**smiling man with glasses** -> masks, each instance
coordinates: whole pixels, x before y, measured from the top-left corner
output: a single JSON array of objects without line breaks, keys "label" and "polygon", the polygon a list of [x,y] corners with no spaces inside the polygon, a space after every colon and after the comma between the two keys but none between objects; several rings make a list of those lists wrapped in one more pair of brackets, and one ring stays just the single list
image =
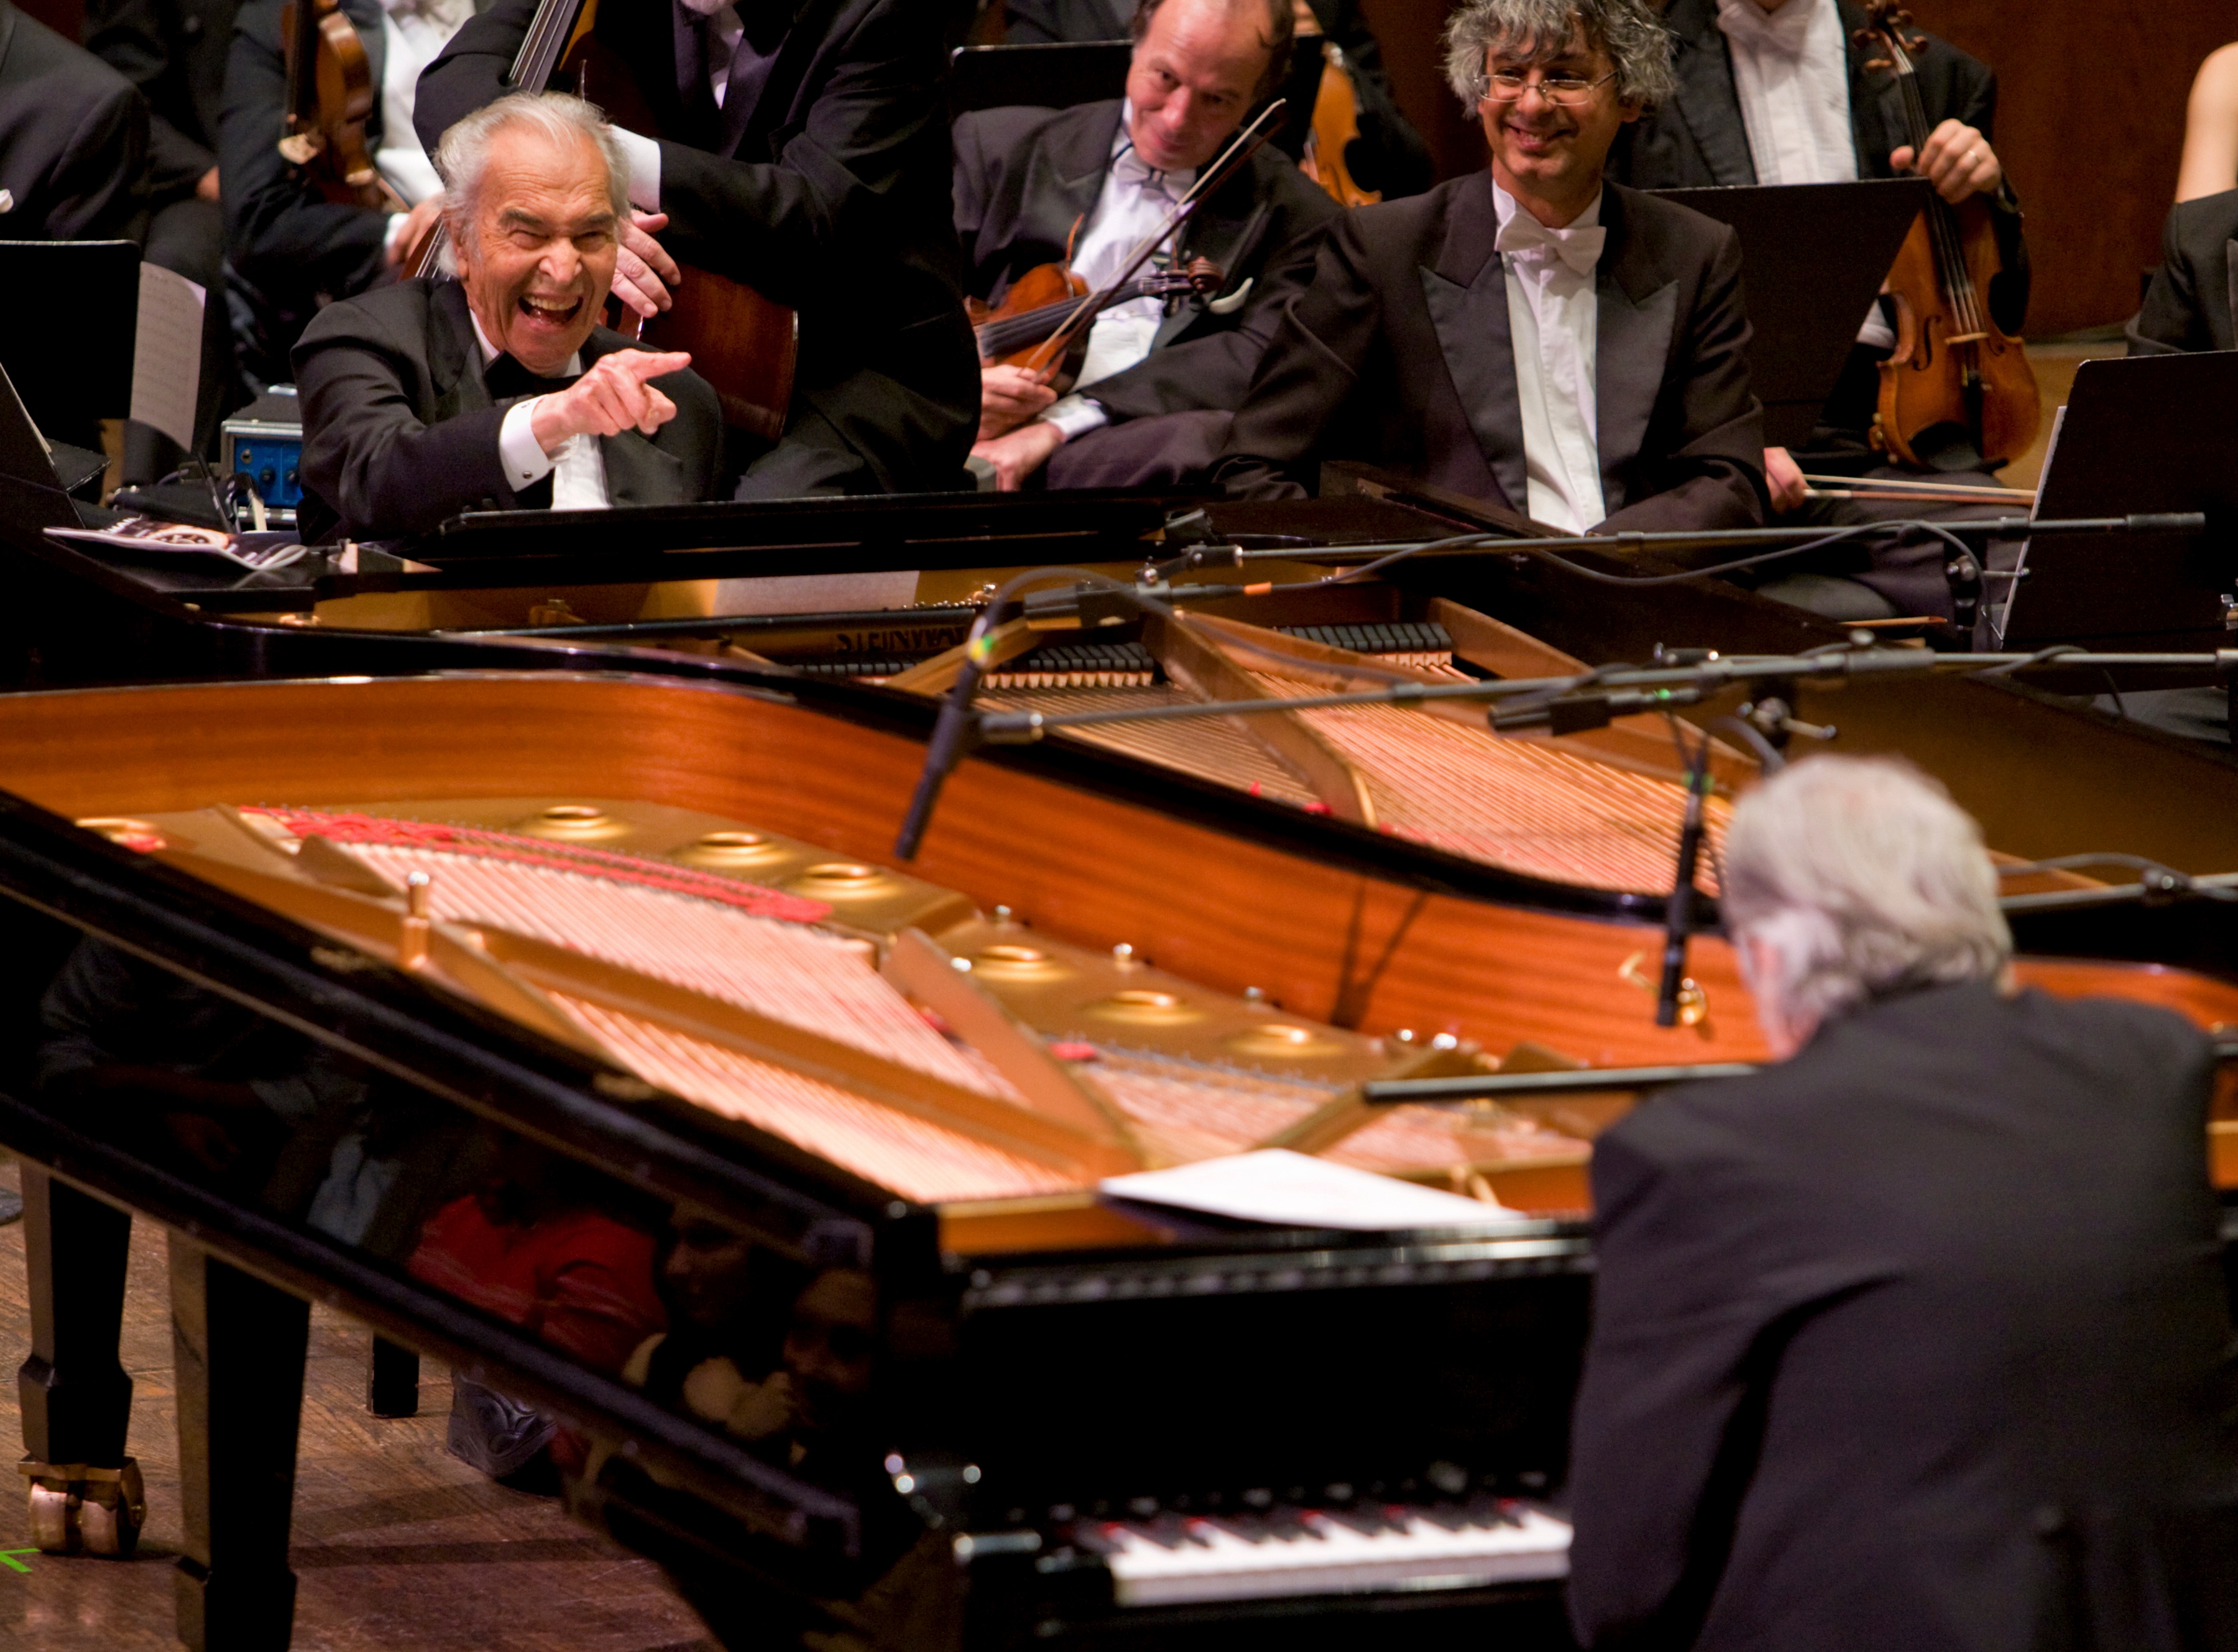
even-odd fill
[{"label": "smiling man with glasses", "polygon": [[1447,80],[1483,125],[1491,167],[1407,200],[1361,208],[1340,224],[1322,249],[1312,285],[1290,304],[1235,421],[1219,475],[1237,494],[1267,498],[1308,490],[1323,459],[1365,459],[1572,531],[1744,527],[1762,521],[1761,410],[1748,386],[1738,243],[1730,230],[1686,209],[1604,182],[1605,163],[1619,132],[1672,90],[1668,40],[1648,0],[1467,0],[1447,27]]}]

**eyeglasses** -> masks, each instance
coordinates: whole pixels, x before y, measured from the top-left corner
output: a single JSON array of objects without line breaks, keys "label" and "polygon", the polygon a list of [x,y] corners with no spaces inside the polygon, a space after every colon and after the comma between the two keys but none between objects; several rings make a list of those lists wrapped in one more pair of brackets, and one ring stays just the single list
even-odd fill
[{"label": "eyeglasses", "polygon": [[[1596,80],[1588,80],[1568,76],[1542,76],[1535,83],[1542,96],[1551,103],[1566,107],[1579,107],[1590,103],[1598,89],[1615,77],[1617,71],[1613,70]],[[1513,73],[1494,73],[1478,78],[1479,100],[1509,103],[1518,100],[1533,83],[1524,76]]]}]

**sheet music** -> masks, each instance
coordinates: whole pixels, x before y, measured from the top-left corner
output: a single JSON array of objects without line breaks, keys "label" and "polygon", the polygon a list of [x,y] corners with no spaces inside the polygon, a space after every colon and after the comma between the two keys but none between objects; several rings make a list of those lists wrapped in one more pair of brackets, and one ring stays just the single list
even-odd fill
[{"label": "sheet music", "polygon": [[205,291],[202,286],[158,265],[142,262],[129,417],[161,432],[183,448],[193,448],[201,365],[201,342]]},{"label": "sheet music", "polygon": [[1500,1206],[1285,1150],[1270,1149],[1196,1162],[1179,1167],[1105,1178],[1100,1188],[1114,1197],[1234,1218],[1289,1226],[1381,1231],[1499,1224],[1518,1219],[1517,1213]]},{"label": "sheet music", "polygon": [[778,576],[717,580],[712,614],[724,616],[758,616],[906,608],[915,600],[918,578],[917,570]]}]

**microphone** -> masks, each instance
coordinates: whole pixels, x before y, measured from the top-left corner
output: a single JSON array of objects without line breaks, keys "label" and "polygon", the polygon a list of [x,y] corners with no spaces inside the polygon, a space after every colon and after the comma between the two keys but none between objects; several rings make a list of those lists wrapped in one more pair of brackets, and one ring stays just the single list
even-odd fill
[{"label": "microphone", "polygon": [[895,856],[904,861],[914,860],[946,778],[969,752],[982,742],[977,715],[971,704],[982,675],[980,660],[983,639],[974,637],[950,693],[942,704],[929,745],[928,754],[895,845]]},{"label": "microphone", "polygon": [[1688,942],[1693,925],[1697,870],[1704,833],[1704,804],[1711,740],[1706,732],[1687,775],[1688,799],[1678,853],[1674,885],[1666,910],[1665,938],[1655,1020],[1658,1026],[1671,1027],[1678,1025],[1679,1001],[1685,980]]}]

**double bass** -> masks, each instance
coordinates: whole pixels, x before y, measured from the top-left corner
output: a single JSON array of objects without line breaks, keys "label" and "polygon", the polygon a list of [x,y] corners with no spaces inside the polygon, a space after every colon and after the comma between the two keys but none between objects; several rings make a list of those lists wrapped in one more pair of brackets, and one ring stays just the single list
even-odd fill
[{"label": "double bass", "polygon": [[[1921,469],[1972,468],[1975,459],[1991,468],[2018,458],[2033,444],[2040,427],[2040,393],[2021,341],[2001,330],[1986,301],[1990,282],[2003,269],[1989,202],[1978,196],[1955,205],[1937,196],[1910,228],[1886,285],[1895,307],[1897,345],[1883,365],[1872,443],[1901,462]],[[1900,94],[1904,142],[1920,155],[1931,132],[1912,58],[1923,43],[1898,0],[1871,0],[1859,44],[1881,55],[1867,67],[1892,73]]]},{"label": "double bass", "polygon": [[[743,282],[705,269],[682,266],[684,278],[672,290],[672,307],[642,322],[624,308],[618,324],[652,348],[689,352],[694,369],[717,390],[727,424],[772,442],[782,434],[791,397],[798,351],[798,315]],[[599,0],[540,0],[507,77],[515,90],[566,90],[598,106],[611,123],[651,137],[667,137],[625,63],[595,35]],[[433,272],[442,237],[439,232],[418,262],[417,274]]]}]

